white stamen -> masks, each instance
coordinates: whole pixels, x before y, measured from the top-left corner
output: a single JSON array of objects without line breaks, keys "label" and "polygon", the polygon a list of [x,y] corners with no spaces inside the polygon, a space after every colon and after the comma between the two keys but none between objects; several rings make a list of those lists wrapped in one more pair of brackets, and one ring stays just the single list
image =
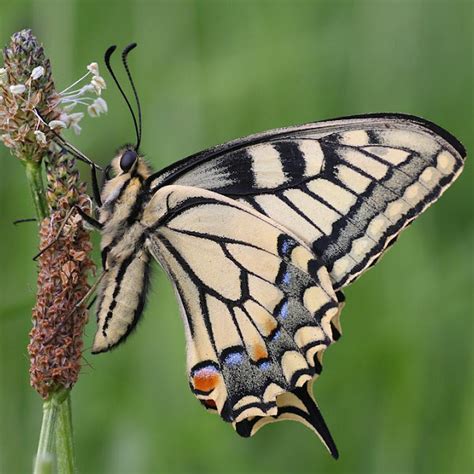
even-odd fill
[{"label": "white stamen", "polygon": [[71,127],[75,134],[78,135],[80,134],[82,129],[78,124],[79,123],[72,123]]},{"label": "white stamen", "polygon": [[67,127],[65,122],[61,120],[53,120],[48,123],[48,126],[53,129],[58,128],[65,128]]},{"label": "white stamen", "polygon": [[69,113],[69,118],[72,124],[77,123],[84,117],[84,113],[82,112],[78,112],[70,114]]},{"label": "white stamen", "polygon": [[46,145],[47,143],[46,136],[42,131],[38,130],[37,130],[33,132],[35,136],[36,140],[39,144]]},{"label": "white stamen", "polygon": [[97,117],[102,114],[107,113],[108,109],[107,104],[104,99],[100,98],[97,98],[88,108],[88,112],[91,117]]},{"label": "white stamen", "polygon": [[34,68],[30,76],[32,80],[34,80],[38,79],[43,76],[45,71],[44,68],[45,67],[39,66]]},{"label": "white stamen", "polygon": [[21,84],[16,84],[18,85],[11,85],[9,88],[10,92],[14,95],[18,95],[23,93],[26,89],[25,85]]},{"label": "white stamen", "polygon": [[89,104],[87,111],[88,109],[88,112],[89,116],[94,118],[99,116],[99,112],[97,108],[94,103],[90,105]]},{"label": "white stamen", "polygon": [[98,96],[99,95],[101,94],[101,90],[106,88],[106,84],[104,79],[100,76],[94,76],[92,80],[91,79],[91,84],[94,88]]},{"label": "white stamen", "polygon": [[108,107],[106,101],[102,98],[97,98],[94,103],[95,103],[101,113],[107,113],[108,111]]},{"label": "white stamen", "polygon": [[93,74],[95,76],[99,76],[99,67],[97,62],[92,62],[87,66],[87,70]]}]

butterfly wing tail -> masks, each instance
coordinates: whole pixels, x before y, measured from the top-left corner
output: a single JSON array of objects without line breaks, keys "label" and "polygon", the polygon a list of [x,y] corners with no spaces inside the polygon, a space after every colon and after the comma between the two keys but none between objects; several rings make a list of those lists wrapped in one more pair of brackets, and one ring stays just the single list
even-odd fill
[{"label": "butterfly wing tail", "polygon": [[287,392],[277,397],[278,413],[272,417],[258,417],[248,418],[234,424],[237,433],[244,437],[248,437],[253,435],[263,426],[269,423],[284,420],[294,420],[302,423],[316,433],[319,438],[331,455],[337,460],[339,456],[337,448],[326,423],[312,394],[312,381],[308,381],[304,386],[296,388],[291,392]]}]

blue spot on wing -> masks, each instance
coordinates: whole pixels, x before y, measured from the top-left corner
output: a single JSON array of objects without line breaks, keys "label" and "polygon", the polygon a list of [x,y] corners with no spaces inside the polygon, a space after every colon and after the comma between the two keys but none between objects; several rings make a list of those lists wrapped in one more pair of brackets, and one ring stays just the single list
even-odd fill
[{"label": "blue spot on wing", "polygon": [[271,363],[267,361],[265,361],[259,364],[260,369],[264,371],[268,370],[271,366]]},{"label": "blue spot on wing", "polygon": [[282,254],[286,256],[290,248],[290,246],[289,242],[285,240],[283,243],[282,248]]},{"label": "blue spot on wing", "polygon": [[282,262],[280,265],[279,271],[276,279],[276,283],[279,285],[284,285],[288,286],[291,282],[292,278],[292,272],[288,267],[286,263]]},{"label": "blue spot on wing", "polygon": [[234,352],[229,354],[225,357],[224,362],[229,365],[236,365],[241,363],[243,359],[242,353],[238,352]]},{"label": "blue spot on wing", "polygon": [[278,329],[271,335],[271,340],[273,341],[278,340],[281,335],[281,331],[282,330]]},{"label": "blue spot on wing", "polygon": [[285,300],[281,306],[279,313],[279,316],[283,319],[285,319],[287,317],[288,313],[288,308],[289,306],[288,301]]},{"label": "blue spot on wing", "polygon": [[298,244],[295,240],[287,235],[281,233],[278,239],[278,246],[280,255],[284,257],[287,257]]}]

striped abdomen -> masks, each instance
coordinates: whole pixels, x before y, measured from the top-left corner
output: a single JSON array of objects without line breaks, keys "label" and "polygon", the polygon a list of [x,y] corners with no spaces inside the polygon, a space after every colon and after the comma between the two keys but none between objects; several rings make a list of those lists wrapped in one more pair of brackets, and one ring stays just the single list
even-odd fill
[{"label": "striped abdomen", "polygon": [[94,353],[102,352],[111,349],[124,339],[133,329],[136,325],[144,307],[149,282],[150,264],[150,259],[143,247],[142,239],[139,232],[139,224],[136,224],[129,232],[125,233],[120,243],[113,247],[108,254],[106,262],[106,270],[100,287],[97,314],[98,327],[92,351]]}]

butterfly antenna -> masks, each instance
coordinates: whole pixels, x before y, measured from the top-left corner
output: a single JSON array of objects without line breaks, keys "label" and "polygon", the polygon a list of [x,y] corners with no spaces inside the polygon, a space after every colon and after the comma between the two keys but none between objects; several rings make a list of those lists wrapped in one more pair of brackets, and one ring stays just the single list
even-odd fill
[{"label": "butterfly antenna", "polygon": [[123,64],[130,82],[134,95],[136,101],[138,113],[138,131],[139,129],[138,139],[136,147],[136,150],[138,150],[141,141],[142,133],[142,114],[141,107],[137,91],[129,68],[127,60],[128,55],[137,45],[137,43],[132,43],[123,49],[122,58]]},{"label": "butterfly antenna", "polygon": [[104,56],[106,66],[119,90],[127,105],[132,116],[133,121],[137,139],[137,143],[136,150],[138,150],[138,146],[140,143],[140,134],[138,126],[136,117],[132,107],[113,70],[110,63],[110,59],[112,55],[116,49],[116,45],[111,45],[107,50]]}]

